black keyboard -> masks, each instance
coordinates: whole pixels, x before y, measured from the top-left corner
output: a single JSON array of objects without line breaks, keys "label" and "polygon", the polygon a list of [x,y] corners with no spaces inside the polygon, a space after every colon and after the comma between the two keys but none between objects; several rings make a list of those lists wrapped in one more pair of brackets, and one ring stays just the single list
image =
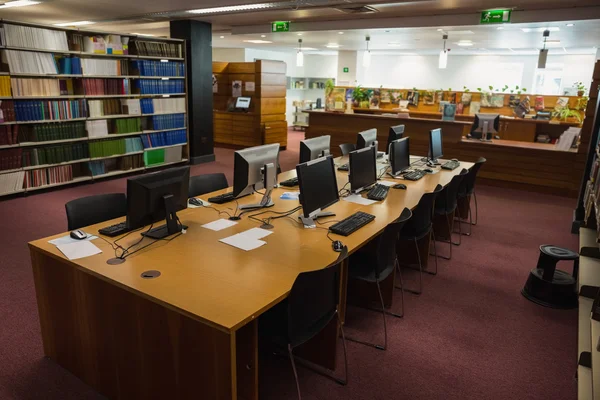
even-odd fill
[{"label": "black keyboard", "polygon": [[281,186],[289,187],[293,187],[298,185],[299,183],[298,179],[299,178],[295,177],[281,182],[280,183]]},{"label": "black keyboard", "polygon": [[340,171],[349,171],[349,164],[345,164],[338,166],[337,170],[338,169]]},{"label": "black keyboard", "polygon": [[130,231],[131,230],[127,228],[126,223],[126,222],[123,222],[116,224],[103,228],[99,230],[99,233],[105,236],[112,237],[114,237]]},{"label": "black keyboard", "polygon": [[414,170],[403,175],[404,179],[410,180],[412,181],[416,181],[424,177],[426,174],[427,173],[422,170]]},{"label": "black keyboard", "polygon": [[353,214],[339,222],[331,226],[329,230],[333,233],[344,236],[348,236],[354,232],[361,228],[375,219],[375,216],[370,214],[359,211]]},{"label": "black keyboard", "polygon": [[379,184],[375,184],[369,191],[367,195],[368,199],[379,201],[383,201],[387,196],[389,191],[389,187],[384,185]]},{"label": "black keyboard", "polygon": [[221,204],[229,202],[234,200],[235,198],[232,192],[228,192],[217,196],[212,197],[208,199],[208,202],[217,204]]},{"label": "black keyboard", "polygon": [[441,165],[441,168],[447,170],[453,170],[459,167],[460,166],[460,162],[452,160],[450,161],[448,161]]}]

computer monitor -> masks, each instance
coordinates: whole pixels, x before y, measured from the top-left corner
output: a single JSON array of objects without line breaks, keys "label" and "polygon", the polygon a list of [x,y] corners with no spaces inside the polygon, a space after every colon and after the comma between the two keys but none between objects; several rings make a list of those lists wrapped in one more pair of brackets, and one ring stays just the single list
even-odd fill
[{"label": "computer monitor", "polygon": [[306,227],[315,227],[314,219],[321,217],[336,215],[329,212],[322,212],[323,209],[339,201],[339,196],[335,168],[333,159],[331,156],[320,158],[297,165],[296,170],[300,189],[299,201],[303,208],[303,214],[300,218]]},{"label": "computer monitor", "polygon": [[179,224],[176,212],[187,208],[190,170],[188,166],[166,170],[127,179],[127,212],[126,223],[128,229],[133,230],[166,219],[166,224],[155,228],[142,235],[156,239],[160,239],[179,232],[187,227]]},{"label": "computer monitor", "polygon": [[487,135],[499,132],[499,129],[500,118],[499,114],[480,113],[475,115],[475,118],[471,130],[470,134],[472,138],[481,139],[486,141],[492,139]]},{"label": "computer monitor", "polygon": [[349,172],[350,190],[356,194],[365,188],[377,182],[376,153],[376,148],[372,146],[366,148],[357,150],[349,153]]},{"label": "computer monitor", "polygon": [[362,149],[371,146],[377,147],[377,129],[370,129],[365,131],[359,132],[357,136],[357,140],[356,149]]},{"label": "computer monitor", "polygon": [[251,98],[249,97],[237,97],[235,105],[236,110],[237,109],[242,109],[247,110],[250,106]]},{"label": "computer monitor", "polygon": [[319,137],[307,139],[300,141],[300,146],[299,163],[303,163],[322,157],[328,156],[330,153],[330,141],[331,137],[329,135],[325,135]]},{"label": "computer monitor", "polygon": [[393,126],[389,128],[389,132],[388,137],[386,148],[385,150],[389,153],[390,145],[392,142],[402,138],[404,133],[405,127],[404,125],[396,125],[398,126]]},{"label": "computer monitor", "polygon": [[400,139],[391,142],[389,149],[389,159],[391,171],[389,174],[393,177],[397,176],[410,167],[409,137],[404,138]]},{"label": "computer monitor", "polygon": [[260,203],[256,204],[243,205],[238,208],[243,209],[269,207],[273,205],[271,198],[271,193],[276,184],[278,159],[280,144],[273,144],[258,146],[236,151],[234,154],[234,174],[233,197],[238,198],[251,194],[258,190],[265,189],[265,193]]},{"label": "computer monitor", "polygon": [[430,135],[429,158],[429,162],[434,164],[438,164],[438,158],[441,158],[443,156],[442,139],[442,130],[440,128],[436,129],[430,130]]}]

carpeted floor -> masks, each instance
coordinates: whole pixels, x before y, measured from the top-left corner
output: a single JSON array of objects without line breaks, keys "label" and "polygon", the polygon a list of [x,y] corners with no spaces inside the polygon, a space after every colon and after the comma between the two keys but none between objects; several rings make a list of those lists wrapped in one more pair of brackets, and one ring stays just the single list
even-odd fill
[{"label": "carpeted floor", "polygon": [[[472,237],[463,238],[463,245],[455,249],[452,261],[439,260],[440,271],[437,276],[425,276],[423,295],[405,294],[406,315],[404,319],[388,318],[389,349],[385,352],[348,342],[349,360],[349,384],[344,388],[300,366],[299,373],[304,400],[362,399],[553,399],[568,400],[576,398],[575,370],[576,366],[577,314],[575,310],[563,311],[543,308],[525,300],[520,293],[529,270],[536,264],[539,244],[550,243],[577,249],[577,237],[569,233],[574,200],[526,192],[478,186],[480,221]],[[125,191],[126,183],[122,178],[0,201],[1,240],[0,271],[0,399],[98,399],[103,398],[78,379],[43,356],[35,295],[27,245],[28,241],[66,230],[64,202],[90,194]],[[289,360],[266,357],[261,366],[261,399],[293,399],[297,396]],[[347,317],[347,331],[375,340],[383,340],[381,315],[350,307]],[[233,151],[216,148],[217,162],[192,167],[192,175],[223,171],[232,183]],[[304,134],[290,131],[288,150],[281,153],[282,170],[292,169],[297,162],[299,141]]]}]

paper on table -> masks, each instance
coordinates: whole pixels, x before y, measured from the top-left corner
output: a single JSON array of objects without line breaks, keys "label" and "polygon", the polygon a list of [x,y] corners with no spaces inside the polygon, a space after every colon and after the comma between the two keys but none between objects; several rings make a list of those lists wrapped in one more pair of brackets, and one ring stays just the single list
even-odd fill
[{"label": "paper on table", "polygon": [[237,235],[242,235],[247,238],[250,239],[254,239],[256,240],[261,239],[273,233],[273,231],[268,230],[260,228],[253,228],[246,231],[240,233]]},{"label": "paper on table", "polygon": [[71,238],[70,235],[68,235],[58,238],[49,241],[48,243],[58,246],[58,245],[74,243],[82,241],[88,241],[93,240],[98,238],[99,237],[93,235],[87,234],[89,236],[85,239],[80,240]]},{"label": "paper on table", "polygon": [[266,242],[248,237],[241,234],[237,234],[226,238],[220,239],[220,242],[224,243],[237,248],[247,251],[255,249],[262,246],[266,244]]},{"label": "paper on table", "polygon": [[238,223],[236,221],[232,221],[225,219],[220,219],[215,221],[202,225],[203,228],[209,229],[215,231],[219,231],[235,225]]},{"label": "paper on table", "polygon": [[89,241],[85,240],[80,240],[75,243],[61,244],[57,245],[57,247],[69,260],[73,260],[90,256],[101,253],[103,252],[99,248]]},{"label": "paper on table", "polygon": [[396,184],[395,182],[385,181],[381,180],[383,181],[379,181],[376,183],[383,185],[383,186],[387,186],[390,187],[395,185]]},{"label": "paper on table", "polygon": [[284,192],[280,197],[280,199],[291,200],[298,200],[299,198],[300,192]]},{"label": "paper on table", "polygon": [[358,194],[352,194],[350,195],[341,199],[345,201],[362,205],[370,205],[376,203],[377,203],[377,201],[371,200],[363,197]]}]

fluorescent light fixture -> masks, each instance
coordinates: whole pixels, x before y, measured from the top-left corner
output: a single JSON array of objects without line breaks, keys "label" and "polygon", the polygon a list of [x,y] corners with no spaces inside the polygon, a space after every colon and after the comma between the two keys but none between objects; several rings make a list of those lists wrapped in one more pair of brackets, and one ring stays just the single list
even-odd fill
[{"label": "fluorescent light fixture", "polygon": [[337,33],[341,35],[342,35],[345,33],[341,31],[339,32]]},{"label": "fluorescent light fixture", "polygon": [[304,61],[304,59],[302,49],[302,39],[298,39],[298,48],[296,62],[296,66],[299,67],[303,67]]},{"label": "fluorescent light fixture", "polygon": [[568,27],[572,27],[575,25],[573,23],[569,23],[565,25]]},{"label": "fluorescent light fixture", "polygon": [[266,38],[266,35],[263,34],[262,36],[261,34],[261,38]]},{"label": "fluorescent light fixture", "polygon": [[459,46],[464,47],[468,47],[473,46],[473,42],[472,42],[468,40],[462,40],[456,43]]},{"label": "fluorescent light fixture", "polygon": [[7,2],[2,5],[0,5],[0,9],[6,8],[17,7],[22,7],[40,4],[41,3],[40,1],[22,0],[17,0],[15,1],[11,1]]},{"label": "fluorescent light fixture", "polygon": [[363,67],[368,69],[370,67],[371,61],[371,52],[368,50],[364,52],[363,57]]},{"label": "fluorescent light fixture", "polygon": [[137,33],[132,33],[133,35],[144,36],[153,37],[156,35],[151,34]]},{"label": "fluorescent light fixture", "polygon": [[226,37],[224,36],[220,36],[220,39],[224,39]]},{"label": "fluorescent light fixture", "polygon": [[243,42],[251,43],[256,44],[264,44],[273,43],[272,41],[256,39],[257,40],[243,40]]},{"label": "fluorescent light fixture", "polygon": [[447,50],[441,50],[439,56],[438,68],[441,69],[445,69],[447,66],[448,54]]},{"label": "fluorescent light fixture", "polygon": [[[302,47],[301,49],[304,51],[316,51],[320,50],[318,48],[306,47]],[[298,47],[294,48],[295,50],[299,50],[300,48]]]},{"label": "fluorescent light fixture", "polygon": [[224,13],[228,12],[249,11],[266,9],[271,8],[277,6],[273,3],[258,3],[256,4],[248,4],[232,6],[227,6],[217,7],[198,9],[188,10],[187,13],[198,14],[203,14]]},{"label": "fluorescent light fixture", "polygon": [[81,26],[95,24],[95,22],[91,21],[74,21],[76,22],[58,23],[53,25],[63,27],[70,26]]},{"label": "fluorescent light fixture", "polygon": [[505,28],[501,26],[496,28],[498,29],[496,30],[502,30]]},{"label": "fluorescent light fixture", "polygon": [[549,27],[547,28],[522,28],[522,31],[526,33],[533,32],[543,32],[546,30],[553,32],[560,31],[560,28],[558,27]]},{"label": "fluorescent light fixture", "polygon": [[438,28],[437,30],[438,32],[442,32],[444,30],[442,28]]},{"label": "fluorescent light fixture", "polygon": [[325,46],[325,47],[330,48],[337,48],[342,47],[338,44],[334,43],[330,43]]},{"label": "fluorescent light fixture", "polygon": [[302,36],[302,33],[297,33],[298,36]]}]

